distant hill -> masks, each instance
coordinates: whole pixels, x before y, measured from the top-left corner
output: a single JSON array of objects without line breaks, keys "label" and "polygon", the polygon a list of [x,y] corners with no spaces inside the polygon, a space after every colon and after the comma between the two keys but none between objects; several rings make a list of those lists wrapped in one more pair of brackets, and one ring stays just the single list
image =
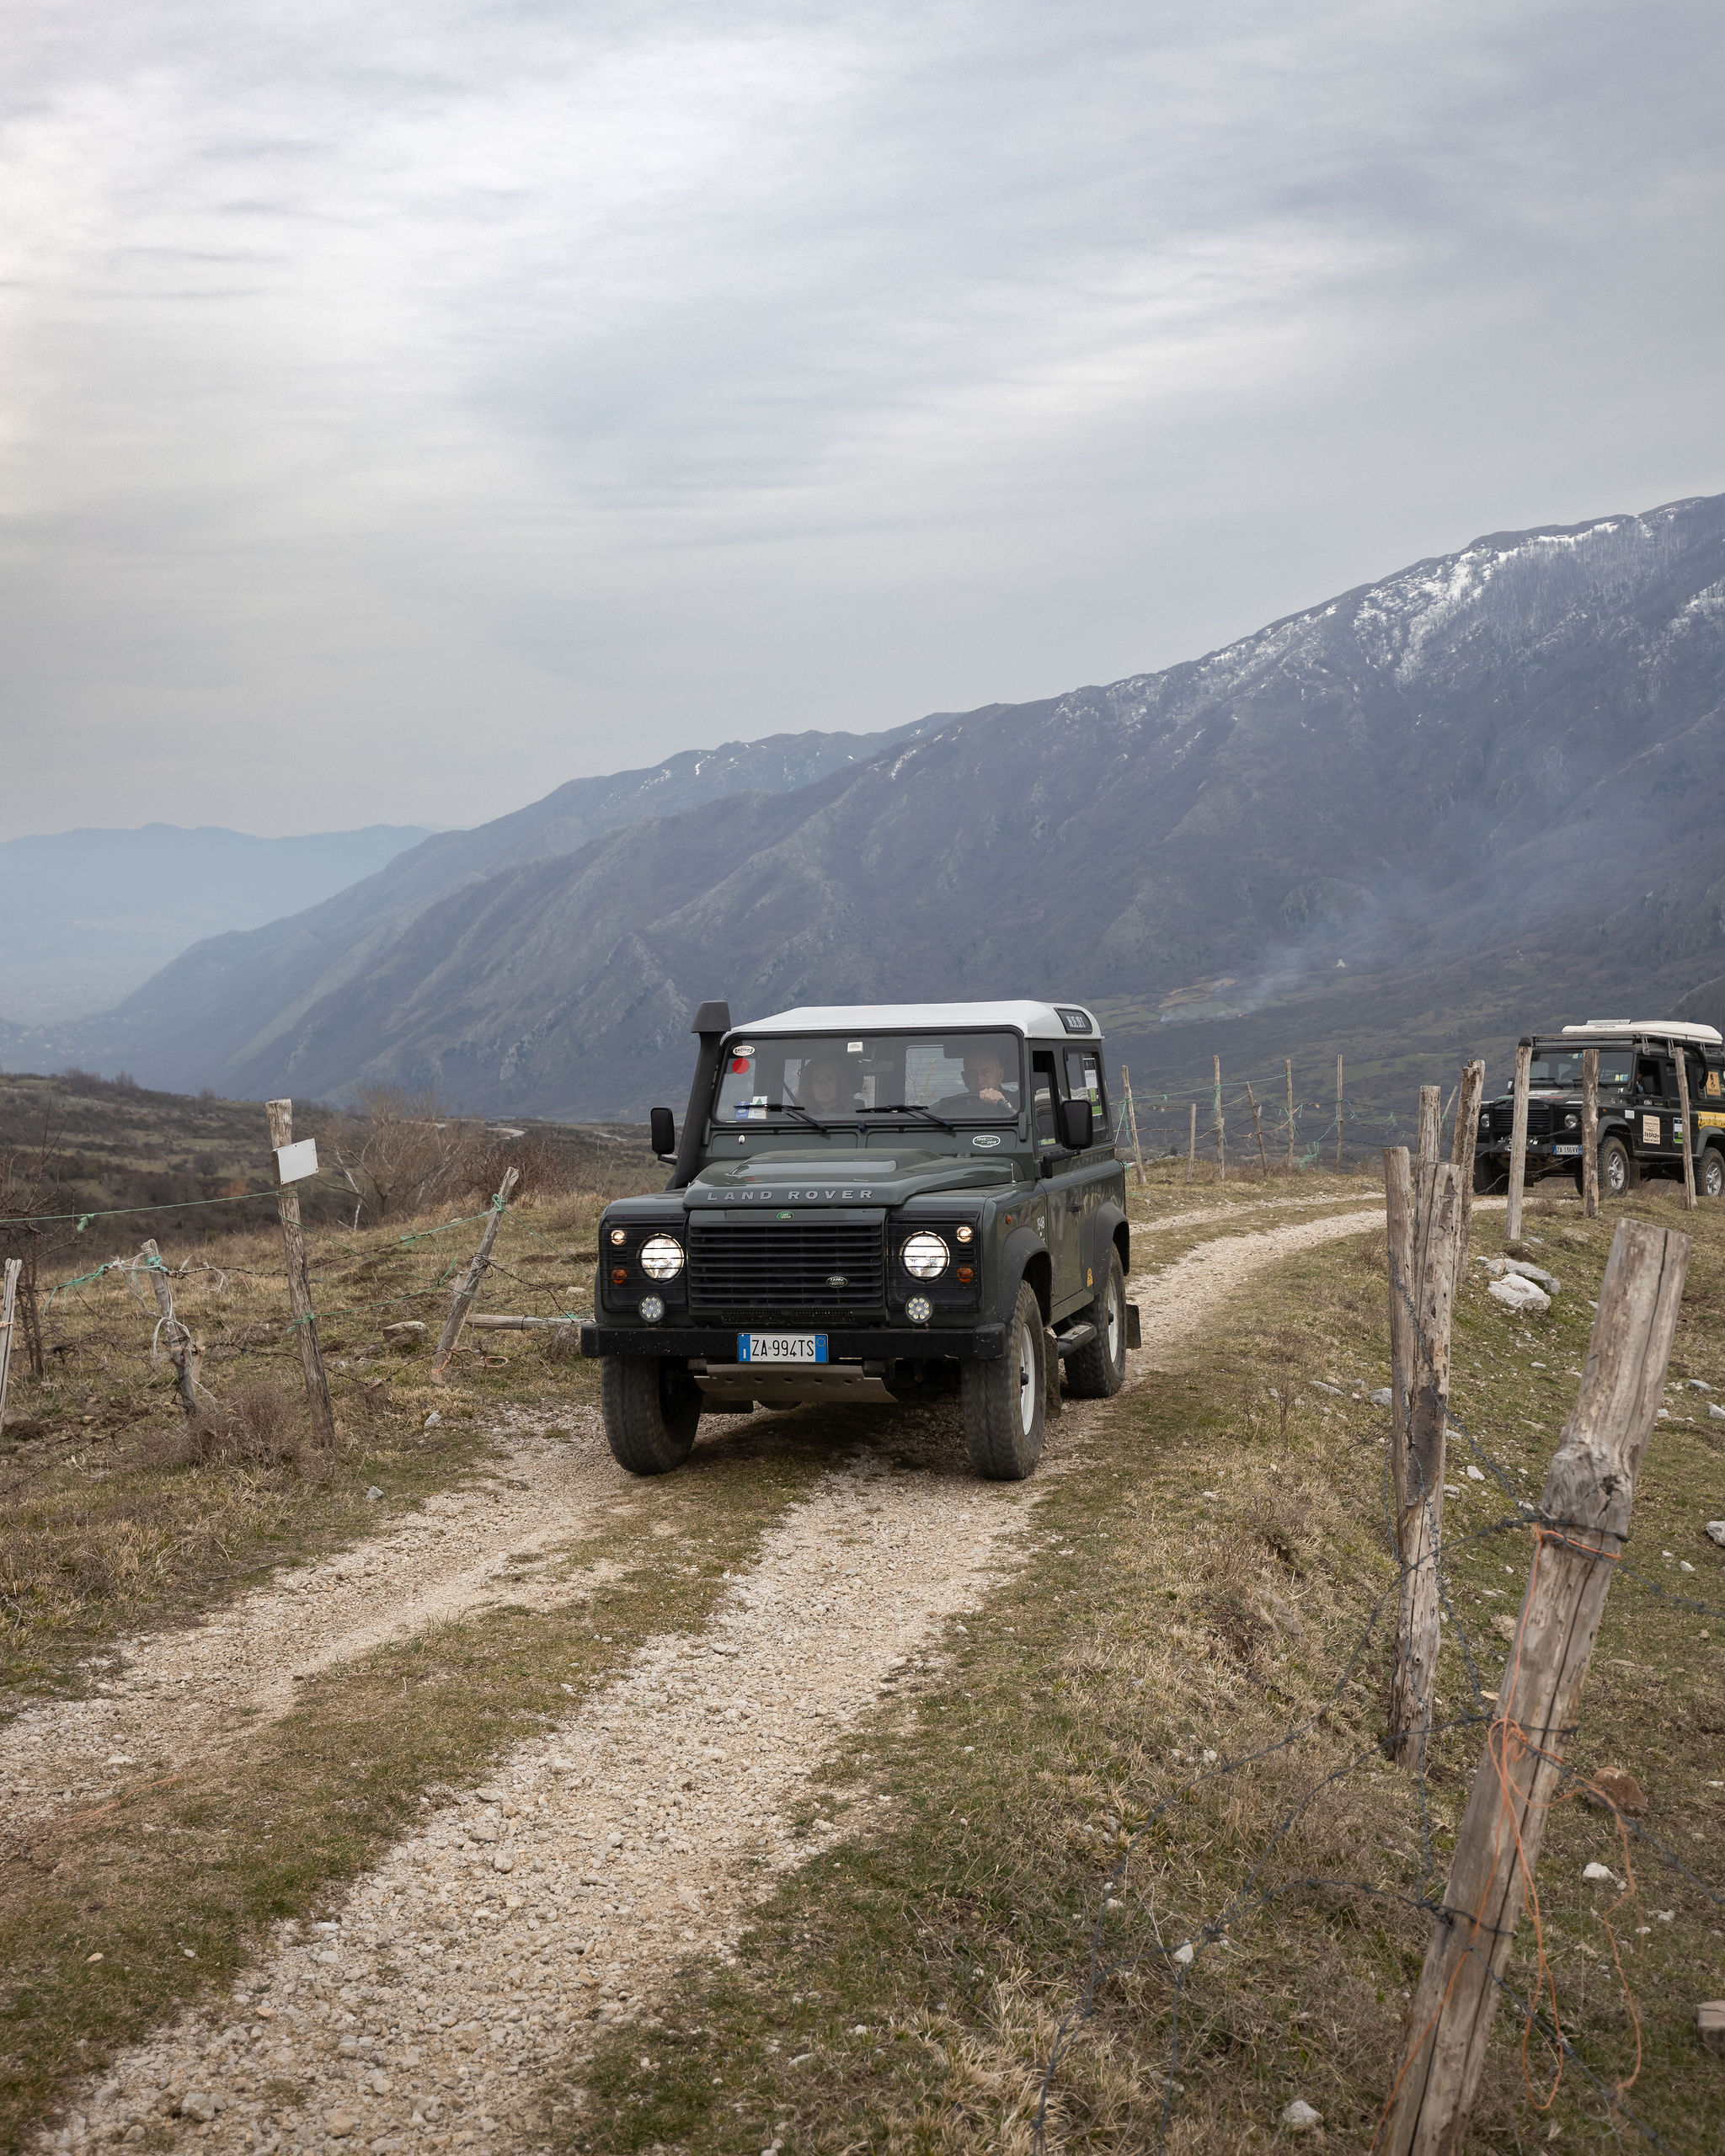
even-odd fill
[{"label": "distant hill", "polygon": [[[476,871],[471,881],[353,931],[354,893],[293,922],[189,953],[88,1035],[84,1055],[123,1061],[151,1081],[339,1098],[369,1080],[435,1085],[451,1101],[495,1113],[629,1113],[685,1090],[694,1002],[725,994],[740,1017],[806,1001],[1049,994],[1100,1002],[1143,1094],[1189,1092],[1219,1049],[1236,1073],[1294,1054],[1306,1091],[1340,1047],[1357,1086],[1402,1094],[1467,1049],[1497,1056],[1524,1027],[1674,1003],[1725,969],[1725,844],[1719,811],[1725,716],[1725,496],[1565,527],[1493,535],[1311,607],[1192,663],[1046,700],[931,721],[793,785],[643,816],[673,797],[626,788],[636,819],[564,852]],[[432,854],[428,846],[371,881],[373,891]],[[316,972],[340,934],[340,977]]]},{"label": "distant hill", "polygon": [[136,830],[82,829],[0,842],[0,1015],[17,1025],[51,1024],[110,1008],[193,942],[222,931],[247,929],[324,899],[430,835],[424,827],[374,825],[361,830],[265,839],[217,827],[184,828],[154,823]]}]

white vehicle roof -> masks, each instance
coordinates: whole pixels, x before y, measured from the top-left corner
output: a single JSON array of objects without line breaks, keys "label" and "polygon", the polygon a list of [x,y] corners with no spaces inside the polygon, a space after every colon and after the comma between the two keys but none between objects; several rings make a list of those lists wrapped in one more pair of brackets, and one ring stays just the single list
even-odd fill
[{"label": "white vehicle roof", "polygon": [[732,1027],[733,1033],[791,1034],[855,1031],[863,1034],[969,1029],[1012,1030],[1033,1039],[1080,1038],[1100,1040],[1103,1031],[1092,1011],[1075,1003],[1059,1007],[1084,1013],[1091,1027],[1087,1034],[1072,1034],[1053,1004],[1028,1001],[991,1002],[957,1002],[884,1006],[803,1006]]},{"label": "white vehicle roof", "polygon": [[1583,1024],[1565,1026],[1562,1031],[1566,1037],[1645,1036],[1685,1041],[1696,1045],[1717,1046],[1723,1044],[1720,1032],[1711,1026],[1685,1022],[1653,1021],[1646,1022],[1618,1022],[1589,1021]]}]

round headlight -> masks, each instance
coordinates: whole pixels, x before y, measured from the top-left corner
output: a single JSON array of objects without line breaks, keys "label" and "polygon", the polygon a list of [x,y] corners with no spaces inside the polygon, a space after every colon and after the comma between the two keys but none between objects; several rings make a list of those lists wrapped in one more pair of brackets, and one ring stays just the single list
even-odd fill
[{"label": "round headlight", "polygon": [[1566,1115],[1564,1118],[1564,1128],[1567,1129],[1573,1129],[1578,1128],[1579,1123],[1579,1118],[1578,1115],[1571,1113]]},{"label": "round headlight", "polygon": [[949,1255],[947,1245],[942,1237],[932,1232],[924,1231],[911,1235],[902,1246],[901,1259],[906,1271],[916,1279],[930,1280],[937,1278],[947,1267]]},{"label": "round headlight", "polygon": [[670,1281],[679,1273],[684,1265],[684,1252],[681,1245],[670,1235],[655,1235],[648,1238],[640,1249],[640,1261],[643,1269],[649,1278],[660,1281]]}]

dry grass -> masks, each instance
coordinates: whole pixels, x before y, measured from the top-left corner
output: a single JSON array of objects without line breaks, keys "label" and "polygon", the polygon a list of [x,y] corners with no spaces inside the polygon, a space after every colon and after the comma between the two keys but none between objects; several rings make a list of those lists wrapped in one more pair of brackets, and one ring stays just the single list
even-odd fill
[{"label": "dry grass", "polygon": [[[1270,2144],[1280,2110],[1298,2095],[1324,2114],[1327,2146],[1366,2147],[1381,2106],[1428,1932],[1418,1896],[1439,1888],[1482,1741],[1461,1640],[1489,1686],[1503,1656],[1491,1619],[1516,1606],[1528,1559],[1519,1532],[1456,1544],[1441,1699],[1452,1716],[1423,1792],[1381,1755],[1389,1641],[1366,1626],[1391,1571],[1382,1502],[1383,1416],[1361,1396],[1384,1377],[1384,1282],[1367,1235],[1293,1260],[1181,1358],[1112,1410],[1087,1469],[1048,1490],[1032,1565],[949,1641],[955,1672],[860,1735],[830,1780],[893,1792],[896,1831],[823,1854],[775,1892],[734,1968],[697,1978],[664,2037],[621,2039],[586,2072],[593,2100],[568,2145],[602,2156],[663,2144],[699,2156],[766,2143],[781,2125],[793,2152],[1025,2150],[1056,2026],[1069,2036],[1048,2094],[1050,2149],[1169,2150],[1209,2156]],[[1675,1394],[1637,1496],[1637,1544],[1652,1578],[1615,1586],[1573,1759],[1627,1764],[1651,1792],[1650,1831],[1715,1881],[1724,1805],[1712,1790],[1725,1700],[1708,1622],[1651,1591],[1680,1587],[1725,1604],[1725,1564],[1699,1530],[1717,1504],[1720,1444]],[[1469,1286],[1456,1326],[1457,1417],[1519,1488],[1541,1474],[1570,1400],[1611,1227],[1548,1198],[1528,1224],[1567,1291],[1532,1330]],[[1621,1925],[1646,2056],[1631,2102],[1675,2151],[1701,2152],[1725,2093],[1725,2068],[1695,2043],[1693,2001],[1718,1992],[1721,1916],[1705,1892],[1643,1850],[1642,1913]],[[1572,1802],[1553,1815],[1540,1880],[1567,2032],[1606,2086],[1633,2064],[1634,2040],[1583,1865],[1621,1862],[1609,1822]],[[1621,2129],[1574,2065],[1549,2115],[1534,2111],[1503,2017],[1469,2145],[1526,2152],[1555,2120],[1564,2146],[1592,2146]],[[1725,1291],[1725,1216],[1703,1213],[1674,1373],[1725,1385],[1717,1318]],[[1501,1492],[1466,1481],[1467,1438],[1455,1438],[1451,1531],[1461,1537],[1508,1512]],[[1177,1993],[1172,1951],[1189,1940],[1198,1956]],[[1476,1222],[1475,1250],[1497,1247],[1501,1214]],[[1675,1210],[1662,1193],[1627,1209],[1669,1221]]]}]

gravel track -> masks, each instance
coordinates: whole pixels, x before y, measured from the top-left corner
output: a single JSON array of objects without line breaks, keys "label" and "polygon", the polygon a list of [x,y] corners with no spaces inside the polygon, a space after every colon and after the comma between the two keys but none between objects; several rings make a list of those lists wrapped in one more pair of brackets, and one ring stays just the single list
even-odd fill
[{"label": "gravel track", "polygon": [[[158,2137],[251,2152],[533,2148],[540,2138],[525,2113],[547,2068],[579,2064],[595,2030],[623,2019],[649,2027],[679,1966],[697,1953],[724,1956],[775,1872],[881,1817],[883,1800],[862,1785],[822,1807],[804,1833],[791,1816],[811,1806],[810,1774],[839,1732],[884,1700],[941,1678],[940,1636],[1029,1552],[1037,1500],[1051,1477],[1076,1470],[1106,1403],[1071,1404],[1050,1426],[1043,1470],[1023,1486],[980,1485],[962,1470],[962,1438],[953,1414],[832,1415],[842,1462],[766,1534],[757,1565],[734,1582],[704,1635],[649,1641],[618,1681],[573,1710],[559,1729],[517,1747],[477,1790],[450,1796],[351,1892],[328,1928],[282,1926],[235,1990],[124,2054],[44,2147]],[[1207,1242],[1159,1272],[1128,1383],[1140,1382],[1226,1298],[1277,1259],[1377,1224],[1376,1208]],[[622,1478],[588,1462],[595,1502],[616,1502]],[[498,1501],[543,1528],[539,1502]],[[296,2084],[302,2100],[284,2104],[270,2081]],[[496,1543],[527,1546],[521,1524]]]}]

